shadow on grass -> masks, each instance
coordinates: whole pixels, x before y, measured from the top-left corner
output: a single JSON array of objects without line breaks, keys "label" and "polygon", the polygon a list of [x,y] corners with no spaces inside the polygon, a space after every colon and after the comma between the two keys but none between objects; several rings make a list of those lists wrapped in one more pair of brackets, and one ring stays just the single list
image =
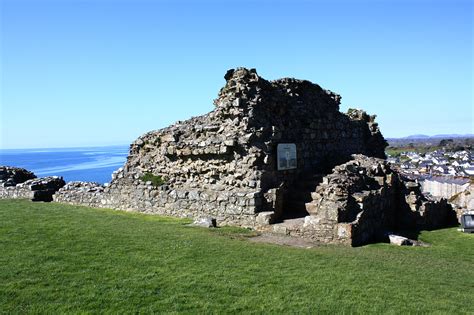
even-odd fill
[{"label": "shadow on grass", "polygon": [[[424,229],[420,228],[408,229],[397,230],[392,233],[398,235],[414,240],[417,240],[418,242],[420,234],[424,231],[433,231],[445,229],[456,228],[460,227],[460,225],[458,224],[452,223],[442,227],[430,229]],[[387,242],[389,242],[387,237]]]}]

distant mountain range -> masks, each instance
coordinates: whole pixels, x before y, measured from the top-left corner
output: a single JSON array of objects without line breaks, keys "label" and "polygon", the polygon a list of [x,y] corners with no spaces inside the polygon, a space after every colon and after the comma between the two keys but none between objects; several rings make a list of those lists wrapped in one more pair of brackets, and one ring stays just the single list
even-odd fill
[{"label": "distant mountain range", "polygon": [[[389,146],[396,147],[412,146],[414,145],[418,147],[429,146],[429,147],[436,146],[447,146],[470,147],[474,147],[474,134],[442,134],[430,136],[426,135],[419,134],[417,135],[412,135],[407,137],[399,138],[385,138],[389,144]],[[450,143],[441,144],[441,141],[452,140],[448,142]]]},{"label": "distant mountain range", "polygon": [[386,138],[389,140],[406,140],[421,139],[419,140],[426,139],[442,139],[463,138],[474,138],[474,134],[442,134],[430,136],[428,135],[418,134],[416,135],[411,135],[406,137],[396,138]]}]

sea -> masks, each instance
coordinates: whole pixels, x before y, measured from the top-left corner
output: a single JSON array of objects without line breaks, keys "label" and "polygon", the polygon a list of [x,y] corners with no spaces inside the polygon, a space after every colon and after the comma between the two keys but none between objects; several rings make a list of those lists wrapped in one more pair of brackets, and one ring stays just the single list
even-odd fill
[{"label": "sea", "polygon": [[66,182],[71,181],[84,181],[97,182],[102,184],[110,182],[112,173],[125,164],[129,149],[128,145],[120,146],[87,147],[69,148],[37,149],[4,149],[0,150],[0,165],[7,166],[21,167],[34,172],[37,177],[54,176],[62,176]]}]

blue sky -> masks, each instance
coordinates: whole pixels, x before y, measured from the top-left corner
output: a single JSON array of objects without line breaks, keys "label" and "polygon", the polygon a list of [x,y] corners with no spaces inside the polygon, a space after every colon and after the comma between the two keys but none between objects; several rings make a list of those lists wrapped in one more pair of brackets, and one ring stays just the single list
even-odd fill
[{"label": "blue sky", "polygon": [[258,73],[266,79],[293,77],[310,80],[342,95],[341,111],[353,106],[377,115],[383,134],[387,137],[397,137],[415,134],[473,133],[473,1],[423,1],[341,1],[160,1],[66,0],[47,1],[1,0],[1,75],[0,148],[59,147],[127,144],[143,133],[164,127],[176,121],[209,112],[213,109],[212,101],[225,82],[223,77],[227,69],[240,66],[257,68]]}]

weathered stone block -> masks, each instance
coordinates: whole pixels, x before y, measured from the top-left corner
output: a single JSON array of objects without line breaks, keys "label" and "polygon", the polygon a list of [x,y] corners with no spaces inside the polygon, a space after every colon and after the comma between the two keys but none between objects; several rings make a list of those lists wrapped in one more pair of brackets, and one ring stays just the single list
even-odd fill
[{"label": "weathered stone block", "polygon": [[202,217],[198,218],[190,225],[195,226],[207,228],[211,228],[216,227],[216,219],[211,217]]},{"label": "weathered stone block", "polygon": [[273,211],[267,211],[258,213],[256,219],[257,223],[264,226],[265,225],[269,225],[273,223],[275,218],[275,212]]}]

